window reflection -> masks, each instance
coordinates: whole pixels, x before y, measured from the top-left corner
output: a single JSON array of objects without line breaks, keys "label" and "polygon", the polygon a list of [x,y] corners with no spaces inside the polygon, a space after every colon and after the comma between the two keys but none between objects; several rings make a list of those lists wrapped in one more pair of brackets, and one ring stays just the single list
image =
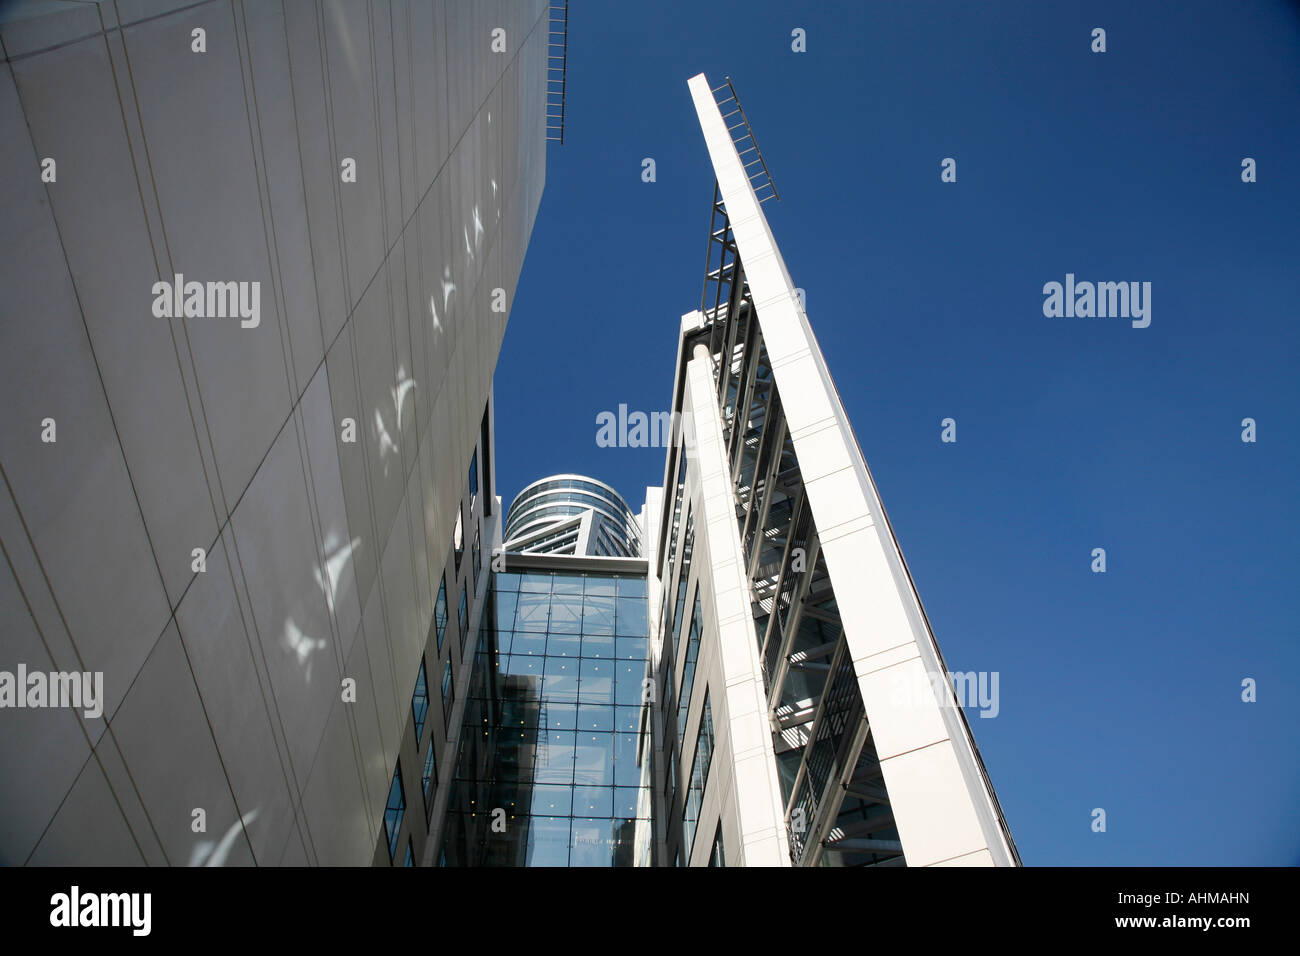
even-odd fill
[{"label": "window reflection", "polygon": [[437,649],[441,653],[448,617],[446,586],[445,578],[440,578],[440,585],[436,603],[434,616],[437,636]]},{"label": "window reflection", "polygon": [[416,745],[418,750],[421,739],[429,702],[427,686],[427,673],[424,661],[422,657],[412,698],[412,712],[414,724]]},{"label": "window reflection", "polygon": [[405,799],[399,762],[395,769],[391,784],[385,812],[385,823],[390,859],[395,858],[397,851],[400,829],[405,810]]},{"label": "window reflection", "polygon": [[703,704],[689,786],[683,809],[683,843],[685,857],[689,860],[701,808],[704,789],[707,783],[713,749],[714,736],[709,694],[706,688]]},{"label": "window reflection", "polygon": [[[644,577],[526,571],[493,574],[489,594],[499,630],[480,630],[465,726],[483,726],[482,734],[467,735],[456,769],[443,843],[449,865],[631,866],[636,822],[648,818],[650,801],[645,799],[638,755],[647,644]],[[506,833],[492,832],[490,808],[507,808]]]}]

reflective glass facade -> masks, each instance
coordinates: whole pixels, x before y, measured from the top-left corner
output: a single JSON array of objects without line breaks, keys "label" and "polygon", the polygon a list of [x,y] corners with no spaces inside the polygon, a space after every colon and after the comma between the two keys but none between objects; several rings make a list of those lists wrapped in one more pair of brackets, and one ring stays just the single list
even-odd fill
[{"label": "reflective glass facade", "polygon": [[542,570],[493,574],[493,626],[481,628],[466,720],[443,841],[447,865],[558,866],[634,866],[633,841],[638,819],[648,818],[650,801],[643,799],[649,771],[638,762],[647,649],[646,588],[644,575]]}]

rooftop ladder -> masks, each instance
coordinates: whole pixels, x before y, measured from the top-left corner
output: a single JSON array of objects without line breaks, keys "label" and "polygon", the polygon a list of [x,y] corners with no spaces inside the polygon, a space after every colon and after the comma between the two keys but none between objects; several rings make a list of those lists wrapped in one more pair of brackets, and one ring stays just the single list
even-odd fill
[{"label": "rooftop ladder", "polygon": [[751,184],[761,203],[774,198],[779,201],[780,197],[739,100],[731,79],[728,75],[724,84],[711,90]]},{"label": "rooftop ladder", "polygon": [[568,0],[559,0],[550,4],[548,29],[546,101],[546,137],[548,141],[555,141],[564,145],[566,92]]}]

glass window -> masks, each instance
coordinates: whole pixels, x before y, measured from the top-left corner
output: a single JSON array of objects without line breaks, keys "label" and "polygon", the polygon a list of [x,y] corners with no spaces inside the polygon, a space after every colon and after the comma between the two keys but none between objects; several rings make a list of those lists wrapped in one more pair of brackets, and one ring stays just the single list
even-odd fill
[{"label": "glass window", "polygon": [[638,733],[616,733],[614,737],[614,757],[615,785],[637,787],[641,781],[641,769],[638,763],[638,757],[640,737]]},{"label": "glass window", "polygon": [[[678,578],[677,598],[672,623],[671,652],[675,661],[680,653],[680,637],[684,632],[684,623],[682,619],[689,582],[693,551],[694,525],[694,516],[693,511],[688,517],[685,537],[683,541],[683,553]],[[667,606],[668,589],[665,588],[665,610]]]},{"label": "glass window", "polygon": [[615,677],[615,703],[621,705],[640,705],[643,701],[643,685],[646,667],[644,661],[629,661],[619,660],[614,663]]},{"label": "glass window", "polygon": [[638,705],[620,705],[615,708],[616,729],[622,732],[637,732],[640,725],[642,707]]},{"label": "glass window", "polygon": [[548,630],[552,634],[568,634],[577,635],[582,631],[583,598],[579,595],[557,593],[552,596],[550,604],[550,617]]},{"label": "glass window", "polygon": [[[615,731],[615,707],[606,705],[587,703],[591,698],[588,692],[587,678],[584,671],[581,681],[581,697],[583,702],[578,704],[577,719],[578,729],[590,731],[611,732]],[[588,661],[583,664],[593,663]]]},{"label": "glass window", "polygon": [[412,839],[408,837],[408,842],[403,867],[415,867]]},{"label": "glass window", "polygon": [[454,691],[452,667],[450,655],[445,663],[442,681],[442,703],[444,718],[444,727],[449,728],[450,715],[454,699]]},{"label": "glass window", "polygon": [[697,739],[689,787],[683,809],[683,837],[686,857],[689,861],[699,815],[703,793],[706,787],[713,746],[713,730],[709,697],[706,687],[701,723]]},{"label": "glass window", "polygon": [[515,632],[523,631],[543,633],[547,631],[549,621],[550,595],[530,592],[521,592],[518,596],[515,624]]},{"label": "glass window", "polygon": [[540,734],[536,751],[534,780],[538,783],[546,783],[572,785],[573,781],[576,737],[574,731],[549,730],[544,734]]},{"label": "glass window", "polygon": [[706,782],[710,768],[714,742],[714,731],[708,690],[706,689],[703,705],[701,724],[697,746],[697,752],[702,762],[702,777]]},{"label": "glass window", "polygon": [[721,821],[719,821],[716,831],[709,864],[710,867],[725,867],[725,857],[721,825]]},{"label": "glass window", "polygon": [[616,578],[616,592],[618,597],[638,598],[644,601],[646,597],[646,583],[644,578],[627,576]]},{"label": "glass window", "polygon": [[568,703],[551,701],[546,704],[543,726],[549,729],[577,730],[578,712],[578,705],[574,703]]},{"label": "glass window", "polygon": [[405,800],[399,761],[395,769],[391,784],[385,812],[385,825],[390,855],[390,860],[395,860],[396,856],[400,829],[405,809]]},{"label": "glass window", "polygon": [[612,636],[615,632],[615,600],[612,596],[598,595],[589,592],[583,597],[582,614],[582,630],[584,634]]},{"label": "glass window", "polygon": [[548,785],[542,785],[533,788],[531,808],[531,815],[536,816],[567,817],[572,815],[573,788],[568,786]]},{"label": "glass window", "polygon": [[546,655],[556,657],[569,657],[576,658],[580,656],[581,638],[577,633],[557,632],[553,631],[547,636],[546,647]]},{"label": "glass window", "polygon": [[508,631],[512,629],[518,602],[518,594],[512,591],[502,592],[499,589],[501,574],[493,575],[493,586],[495,594],[494,598],[496,607],[495,619],[501,629]]},{"label": "glass window", "polygon": [[592,576],[587,579],[584,594],[589,597],[594,596],[614,597],[615,593],[615,579],[608,577],[600,577]]},{"label": "glass window", "polygon": [[617,817],[631,818],[644,817],[646,812],[642,807],[641,795],[642,791],[636,787],[615,787],[615,803],[614,812]]},{"label": "glass window", "polygon": [[459,575],[463,553],[464,536],[463,525],[463,508],[458,505],[454,533],[455,573]]},{"label": "glass window", "polygon": [[425,661],[422,656],[411,704],[416,736],[415,740],[417,751],[419,747],[428,707],[428,696]]},{"label": "glass window", "polygon": [[481,570],[481,560],[480,537],[479,531],[476,529],[472,546],[472,562],[471,564],[472,572],[471,586],[477,594],[477,586]]},{"label": "glass window", "polygon": [[616,632],[619,636],[634,637],[645,637],[648,631],[645,598],[618,597],[616,611]]},{"label": "glass window", "polygon": [[648,637],[625,637],[619,636],[617,640],[615,653],[618,658],[643,661],[647,659],[648,649]]},{"label": "glass window", "polygon": [[525,572],[521,578],[519,591],[549,594],[551,590],[551,574],[544,572]]},{"label": "glass window", "polygon": [[[614,672],[615,664],[612,660],[584,659],[581,662],[581,697],[583,701],[595,704],[614,705]],[[610,727],[604,728],[613,731],[611,710]]]},{"label": "glass window", "polygon": [[426,823],[431,819],[433,804],[433,797],[437,782],[436,773],[436,747],[434,742],[430,741],[422,773],[422,789],[426,812]]},{"label": "glass window", "polygon": [[545,632],[523,631],[516,631],[511,640],[511,654],[517,656],[540,656],[544,654],[547,644]]},{"label": "glass window", "polygon": [[[510,576],[493,574],[490,581],[505,588],[502,596],[485,595],[486,611],[499,619],[501,630],[480,624],[480,652],[475,658],[463,737],[468,741],[450,787],[448,858],[458,865],[632,865],[637,836],[648,833],[650,803],[638,750],[642,741],[642,685],[646,675],[643,577],[518,570]],[[522,819],[510,826],[511,836],[491,835],[489,814],[474,811],[494,788],[503,795],[500,804]],[[640,632],[624,639],[615,625],[621,613],[624,627]],[[481,666],[491,679],[478,680]]]},{"label": "glass window", "polygon": [[468,619],[468,606],[466,586],[464,582],[462,582],[458,612],[459,635],[462,642],[464,642],[467,632]]},{"label": "glass window", "polygon": [[676,491],[674,497],[674,506],[669,545],[664,554],[664,571],[661,577],[668,579],[668,570],[675,554],[679,532],[681,527],[683,505],[685,500],[685,483],[687,464],[687,456],[683,445],[678,445],[679,462]]},{"label": "glass window", "polygon": [[[606,635],[585,633],[582,638],[581,645],[581,655],[586,658],[611,659],[616,656],[616,649],[621,643],[617,644],[612,634]],[[639,659],[645,660],[644,652]]]},{"label": "glass window", "polygon": [[579,684],[579,660],[546,656],[545,661],[543,693],[546,699],[555,701],[576,702],[578,698]]},{"label": "glass window", "polygon": [[553,594],[560,594],[581,595],[583,591],[583,579],[580,575],[562,574],[555,574],[553,581]]},{"label": "glass window", "polygon": [[[662,712],[665,714],[671,714],[674,691],[673,682],[673,675],[671,670],[666,670],[664,676],[662,691]],[[666,723],[665,728],[665,733],[671,725]]]},{"label": "glass window", "polygon": [[611,818],[613,814],[614,789],[610,787],[576,786],[573,792],[573,815],[579,817],[592,817]]},{"label": "glass window", "polygon": [[681,689],[678,701],[677,720],[677,729],[678,741],[683,739],[690,702],[702,631],[701,620],[701,605],[697,586],[689,630],[689,636],[685,654]]},{"label": "glass window", "polygon": [[580,732],[576,735],[574,769],[574,777],[575,783],[593,786],[611,786],[614,782],[613,772],[614,752],[614,735],[606,733],[594,733]]},{"label": "glass window", "polygon": [[531,867],[564,866],[569,865],[570,819],[566,818],[540,818],[532,820],[529,827],[526,865]]},{"label": "glass window", "polygon": [[468,491],[471,510],[479,493],[479,488],[477,462],[477,450],[474,451],[471,461],[468,478]]},{"label": "glass window", "polygon": [[435,621],[437,640],[437,649],[441,652],[446,627],[448,620],[448,615],[445,576],[440,581],[435,611]]}]

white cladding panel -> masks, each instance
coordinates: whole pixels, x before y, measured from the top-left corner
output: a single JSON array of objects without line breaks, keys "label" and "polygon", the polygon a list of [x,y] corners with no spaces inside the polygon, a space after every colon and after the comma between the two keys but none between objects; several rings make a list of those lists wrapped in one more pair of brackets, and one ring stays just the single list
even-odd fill
[{"label": "white cladding panel", "polygon": [[[507,318],[490,307],[497,287],[511,303],[545,178],[544,92],[547,5],[537,2],[250,3],[120,2],[31,8],[0,24],[7,59],[0,70],[0,163],[7,172],[0,205],[6,223],[0,267],[7,316],[0,326],[0,458],[9,482],[0,494],[0,537],[11,560],[0,564],[0,668],[104,672],[104,717],[51,709],[0,714],[0,863],[371,863],[443,569]],[[152,284],[180,273],[193,282],[258,282],[260,323],[247,329],[236,318],[155,317]],[[403,756],[410,818],[419,818],[419,765]],[[430,661],[430,722],[440,726],[441,659]],[[57,181],[41,182],[41,158],[57,159]],[[341,702],[342,678],[357,681],[357,704]],[[504,55],[489,48],[496,26],[509,38]],[[454,622],[463,570],[446,595]],[[40,441],[44,418],[57,422],[57,442]],[[193,809],[207,811],[206,833],[191,831]],[[206,30],[206,53],[192,51],[192,30]],[[442,650],[465,679],[460,647]],[[355,422],[356,443],[340,441],[344,420]],[[193,549],[206,552],[206,571],[192,571]],[[344,181],[344,160],[356,161],[356,181]]]}]

